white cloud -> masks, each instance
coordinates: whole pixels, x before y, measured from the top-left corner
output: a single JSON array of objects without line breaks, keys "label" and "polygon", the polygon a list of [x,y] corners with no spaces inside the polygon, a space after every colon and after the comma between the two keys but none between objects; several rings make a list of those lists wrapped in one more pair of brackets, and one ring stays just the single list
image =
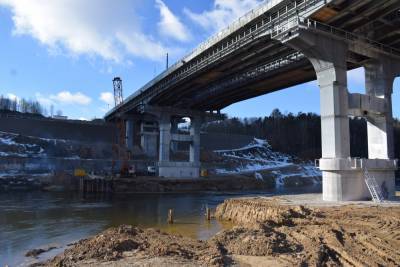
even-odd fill
[{"label": "white cloud", "polygon": [[164,36],[173,38],[179,41],[190,41],[190,35],[188,31],[177,16],[175,16],[169,8],[165,4],[162,0],[156,0],[156,6],[159,10],[161,19],[159,23],[158,22],[159,32]]},{"label": "white cloud", "polygon": [[7,94],[7,98],[9,98],[11,100],[19,101],[19,97],[14,94],[10,93]]},{"label": "white cloud", "polygon": [[112,105],[114,104],[114,97],[112,93],[108,92],[102,92],[100,95],[99,99],[105,103],[111,106]]},{"label": "white cloud", "polygon": [[80,92],[74,93],[72,93],[68,91],[64,91],[60,92],[56,95],[52,95],[49,97],[51,101],[52,100],[58,102],[62,104],[70,104],[87,105],[91,103],[91,98],[87,96]]},{"label": "white cloud", "polygon": [[132,32],[133,33],[125,32],[117,32],[116,35],[117,40],[124,46],[127,52],[134,55],[140,55],[141,57],[157,61],[160,61],[164,59],[164,56],[167,50],[161,43],[152,40],[148,37],[144,35],[138,33]]},{"label": "white cloud", "polygon": [[[14,25],[13,34],[18,35],[30,35],[52,51],[60,52],[75,55],[82,55],[99,56],[107,60],[123,63],[128,56],[133,56],[159,60],[166,50],[163,45],[155,41],[149,36],[142,32],[138,18],[135,13],[135,9],[140,1],[119,0],[117,4],[108,0],[0,0],[0,5],[10,8]],[[148,52],[153,49],[153,53]]]},{"label": "white cloud", "polygon": [[231,23],[236,20],[247,12],[254,8],[258,5],[265,1],[261,0],[215,0],[212,10],[201,12],[203,13],[195,13],[188,9],[184,9],[184,12],[191,20],[205,29],[209,31],[213,31],[215,32],[221,29],[227,27]]},{"label": "white cloud", "polygon": [[42,104],[44,106],[49,106],[57,104],[52,100],[38,92],[35,95],[36,98],[38,102]]}]

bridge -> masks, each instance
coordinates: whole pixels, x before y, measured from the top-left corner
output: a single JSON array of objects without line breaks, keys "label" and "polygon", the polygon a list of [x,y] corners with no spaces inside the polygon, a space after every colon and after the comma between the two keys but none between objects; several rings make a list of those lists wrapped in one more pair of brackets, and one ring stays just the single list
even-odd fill
[{"label": "bridge", "polygon": [[[391,196],[395,194],[394,171],[398,168],[394,156],[392,114],[392,95],[394,79],[400,75],[400,0],[271,0],[262,4],[233,23],[228,27],[198,46],[195,50],[149,82],[105,115],[107,121],[124,120],[126,127],[126,146],[131,149],[140,142],[141,148],[150,156],[158,157],[158,172],[161,177],[198,177],[200,165],[200,127],[203,122],[221,119],[220,110],[236,102],[251,98],[317,79],[320,89],[322,145],[322,157],[318,162],[323,175],[323,199],[328,201],[359,200],[370,196],[363,177],[363,170],[367,168],[380,185],[384,185]],[[368,124],[368,159],[350,158],[350,143],[349,116],[364,117]],[[348,92],[346,71],[359,67],[365,67],[365,94],[352,94]],[[171,144],[184,141],[190,145],[190,159],[186,162],[172,162],[170,155]],[[185,135],[177,131],[177,125],[184,116],[191,119],[190,134]]]}]

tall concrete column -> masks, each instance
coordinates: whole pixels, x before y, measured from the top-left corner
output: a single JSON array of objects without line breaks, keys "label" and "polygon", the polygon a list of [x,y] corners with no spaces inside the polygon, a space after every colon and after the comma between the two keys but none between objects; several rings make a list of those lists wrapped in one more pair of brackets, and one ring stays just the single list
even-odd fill
[{"label": "tall concrete column", "polygon": [[298,35],[290,39],[286,40],[286,44],[299,51],[305,54],[312,64],[315,70],[320,90],[321,126],[322,158],[319,165],[323,175],[323,199],[327,201],[335,201],[359,199],[362,195],[363,187],[362,181],[357,177],[353,176],[349,170],[345,166],[350,156],[350,136],[348,112],[347,68],[346,64],[348,47],[345,42],[330,37],[306,30],[299,30]]},{"label": "tall concrete column", "polygon": [[159,152],[159,161],[162,162],[169,162],[170,160],[170,154],[171,134],[171,116],[168,114],[161,114],[159,124],[160,133]]},{"label": "tall concrete column", "polygon": [[155,123],[143,121],[141,123],[140,129],[141,127],[140,134],[140,141],[142,150],[148,157],[153,158],[157,158],[158,147],[157,146],[158,131],[157,126]]},{"label": "tall concrete column", "polygon": [[397,166],[392,163],[394,158],[394,140],[392,106],[392,96],[394,79],[400,74],[400,63],[381,55],[376,59],[369,62],[365,65],[366,94],[378,98],[385,99],[385,108],[383,114],[367,114],[367,121],[368,143],[368,156],[370,161],[381,162],[385,162],[387,166],[370,170],[371,175],[373,176],[383,192],[390,198],[395,195],[395,170]]},{"label": "tall concrete column", "polygon": [[384,99],[386,100],[386,110],[382,117],[382,115],[369,116],[367,121],[368,137],[368,155],[370,159],[393,159],[394,157],[393,115],[392,114],[392,96],[394,79],[398,75],[399,71],[393,63],[391,59],[380,57],[380,59],[371,61],[365,65],[365,71],[366,93],[369,95]]},{"label": "tall concrete column", "polygon": [[192,118],[191,119],[190,135],[192,136],[192,141],[190,145],[190,162],[201,165],[200,164],[200,136],[201,122],[201,118],[197,116]]},{"label": "tall concrete column", "polygon": [[135,123],[133,119],[127,119],[125,122],[125,132],[126,130],[125,141],[127,142],[125,142],[127,149],[131,151],[133,150],[134,142],[134,127]]},{"label": "tall concrete column", "polygon": [[[346,44],[335,40],[328,40],[328,42],[315,48],[319,52],[310,54],[309,58],[315,69],[320,89],[321,131],[322,151],[322,159],[345,159],[350,157],[350,136],[348,112],[347,68],[346,61],[347,48]],[[333,171],[323,170],[323,199],[327,201],[334,201],[347,200],[351,199],[353,194],[351,190],[357,191],[357,188],[346,188],[349,183],[351,178],[348,172],[340,170]]]},{"label": "tall concrete column", "polygon": [[[178,133],[179,131],[178,126],[180,118],[179,119],[175,118],[174,117],[171,121],[171,133]],[[178,150],[178,142],[171,142],[171,149],[173,152],[177,152]]]}]

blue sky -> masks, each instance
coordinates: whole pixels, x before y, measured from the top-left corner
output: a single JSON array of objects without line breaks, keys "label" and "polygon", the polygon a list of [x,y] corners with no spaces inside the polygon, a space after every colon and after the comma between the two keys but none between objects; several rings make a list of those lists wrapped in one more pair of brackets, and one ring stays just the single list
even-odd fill
[{"label": "blue sky", "polygon": [[[134,92],[165,68],[165,53],[169,53],[171,63],[188,53],[201,42],[262,1],[255,0],[118,0],[0,0],[0,95],[38,100],[49,108],[52,104],[56,110],[62,110],[64,114],[72,118],[91,119],[95,117],[102,117],[112,104],[112,80],[114,76],[122,77],[125,97]],[[248,117],[268,115],[275,107],[287,112],[319,112],[319,93],[316,82],[312,82],[235,104],[223,110],[231,116]],[[349,73],[349,92],[364,92],[363,70],[359,69]],[[393,110],[396,117],[400,117],[400,79],[396,79],[393,98]]]}]

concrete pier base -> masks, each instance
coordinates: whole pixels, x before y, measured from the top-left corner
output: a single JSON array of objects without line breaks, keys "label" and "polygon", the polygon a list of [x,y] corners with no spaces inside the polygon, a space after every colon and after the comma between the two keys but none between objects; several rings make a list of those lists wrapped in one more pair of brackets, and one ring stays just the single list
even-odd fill
[{"label": "concrete pier base", "polygon": [[199,164],[197,164],[189,162],[160,162],[158,166],[159,174],[160,177],[173,178],[199,178],[200,168]]},{"label": "concrete pier base", "polygon": [[320,168],[323,172],[323,200],[328,201],[351,201],[371,199],[371,195],[366,185],[365,181],[364,168],[368,169],[369,174],[374,177],[377,183],[381,188],[386,198],[393,198],[395,195],[395,185],[394,172],[397,167],[397,160],[373,159],[367,159],[350,158],[346,159],[320,159]]}]

